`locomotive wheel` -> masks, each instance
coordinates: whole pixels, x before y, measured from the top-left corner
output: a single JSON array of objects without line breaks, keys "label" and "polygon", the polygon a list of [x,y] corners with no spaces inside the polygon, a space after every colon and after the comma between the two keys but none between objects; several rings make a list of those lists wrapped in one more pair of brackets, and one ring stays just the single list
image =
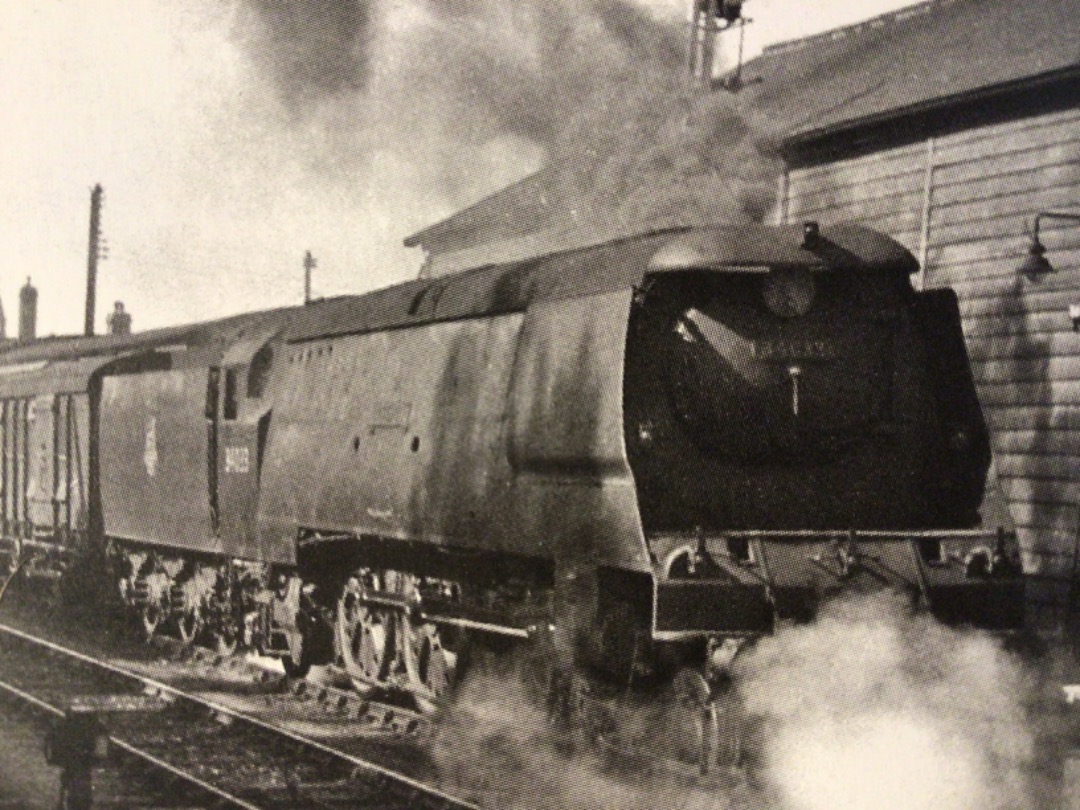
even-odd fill
[{"label": "locomotive wheel", "polygon": [[702,674],[695,669],[687,668],[677,673],[671,685],[669,700],[666,709],[661,744],[669,751],[674,752],[677,759],[696,764],[703,775],[709,773],[716,762],[719,748],[719,727],[717,707],[712,699],[711,688]]},{"label": "locomotive wheel", "polygon": [[386,611],[372,610],[361,604],[356,594],[348,592],[339,601],[337,612],[336,633],[337,653],[346,672],[358,690],[369,691],[375,682],[385,680],[392,655],[394,642],[393,624],[396,617]]},{"label": "locomotive wheel", "polygon": [[614,682],[629,689],[642,654],[644,629],[639,618],[629,603],[618,601],[605,612],[601,624],[602,666]]},{"label": "locomotive wheel", "polygon": [[306,647],[301,650],[298,662],[290,655],[283,656],[281,660],[286,676],[291,679],[302,679],[306,677],[310,671],[311,667],[310,656],[306,653]]},{"label": "locomotive wheel", "polygon": [[556,702],[555,692],[558,680],[558,655],[551,632],[539,632],[522,648],[518,670],[518,677],[522,684],[526,698],[536,707],[545,707],[550,713]]},{"label": "locomotive wheel", "polygon": [[425,710],[433,710],[448,698],[455,682],[457,657],[444,646],[439,627],[433,624],[415,624],[409,622],[410,641],[415,654],[415,672],[409,674],[416,684],[429,694],[419,698]]},{"label": "locomotive wheel", "polygon": [[209,634],[211,648],[217,653],[223,655],[231,655],[236,649],[238,645],[238,637],[234,634],[230,635],[220,631],[213,631]]},{"label": "locomotive wheel", "polygon": [[450,689],[450,667],[444,650],[439,644],[436,631],[434,638],[429,636],[424,639],[422,644],[418,662],[419,675],[422,682],[437,698],[444,696]]},{"label": "locomotive wheel", "polygon": [[204,627],[204,622],[200,610],[196,607],[181,613],[176,619],[176,627],[179,638],[186,644],[190,644],[194,643],[201,633]]},{"label": "locomotive wheel", "polygon": [[143,606],[139,612],[139,630],[144,641],[149,642],[156,633],[162,619],[162,612],[159,605],[150,603]]}]

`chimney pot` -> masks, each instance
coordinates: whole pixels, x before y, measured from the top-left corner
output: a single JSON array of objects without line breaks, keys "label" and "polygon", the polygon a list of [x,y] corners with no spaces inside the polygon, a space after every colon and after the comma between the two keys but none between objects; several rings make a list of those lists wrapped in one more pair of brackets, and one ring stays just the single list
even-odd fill
[{"label": "chimney pot", "polygon": [[27,283],[20,291],[19,330],[19,340],[25,342],[33,341],[36,337],[36,323],[38,292],[36,288],[32,286],[30,277],[27,277]]},{"label": "chimney pot", "polygon": [[114,310],[107,318],[107,326],[109,334],[114,335],[129,335],[131,331],[132,318],[130,313],[126,312],[123,302],[117,300],[114,305]]}]

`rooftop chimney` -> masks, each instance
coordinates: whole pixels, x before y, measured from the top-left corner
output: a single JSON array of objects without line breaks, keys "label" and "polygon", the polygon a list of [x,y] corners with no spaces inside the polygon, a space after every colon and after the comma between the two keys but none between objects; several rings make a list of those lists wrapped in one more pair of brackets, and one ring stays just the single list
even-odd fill
[{"label": "rooftop chimney", "polygon": [[307,251],[304,256],[303,265],[305,273],[304,280],[304,301],[305,305],[310,304],[312,300],[312,272],[317,266],[317,262],[310,251]]},{"label": "rooftop chimney", "polygon": [[126,311],[123,302],[117,300],[114,305],[114,311],[107,316],[107,326],[109,335],[131,335],[132,316]]},{"label": "rooftop chimney", "polygon": [[36,337],[36,322],[38,291],[32,286],[29,276],[26,284],[20,291],[19,328],[19,340],[25,342],[33,341]]}]

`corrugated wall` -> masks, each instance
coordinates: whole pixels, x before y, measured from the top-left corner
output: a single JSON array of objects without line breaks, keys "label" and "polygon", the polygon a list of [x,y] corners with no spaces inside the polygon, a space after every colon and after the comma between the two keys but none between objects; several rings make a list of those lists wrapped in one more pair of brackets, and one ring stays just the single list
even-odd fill
[{"label": "corrugated wall", "polygon": [[1030,222],[1039,210],[1080,212],[1080,108],[965,131],[846,160],[790,171],[782,213],[787,220],[858,221],[891,233],[924,261],[924,286],[952,286],[960,296],[965,328],[980,395],[993,432],[998,471],[1026,552],[1026,565],[1032,573],[1072,576],[1080,523],[1080,335],[1073,330],[1067,306],[1080,303],[1080,225],[1044,220],[1041,233],[1056,273],[1035,283],[1018,275],[1016,268],[1026,255]]}]

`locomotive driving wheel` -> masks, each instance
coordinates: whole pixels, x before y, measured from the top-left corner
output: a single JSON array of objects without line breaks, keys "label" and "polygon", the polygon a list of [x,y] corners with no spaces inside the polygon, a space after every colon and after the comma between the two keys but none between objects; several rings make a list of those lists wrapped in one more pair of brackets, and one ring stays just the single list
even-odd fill
[{"label": "locomotive driving wheel", "polygon": [[196,605],[184,611],[176,617],[175,623],[177,633],[181,641],[186,644],[190,644],[194,643],[201,633],[205,624],[202,614],[202,612]]},{"label": "locomotive driving wheel", "polygon": [[150,602],[143,605],[138,612],[138,629],[141,634],[142,640],[148,642],[153,638],[162,620],[163,612],[161,608],[158,604]]},{"label": "locomotive driving wheel", "polygon": [[335,629],[337,653],[341,664],[357,689],[361,691],[368,691],[378,682],[385,680],[393,654],[395,618],[389,611],[371,608],[362,602],[363,591],[356,579],[351,579],[338,603]]},{"label": "locomotive driving wheel", "polygon": [[236,631],[218,630],[212,630],[209,634],[209,642],[210,646],[217,654],[224,655],[231,655],[236,651],[239,641],[239,635]]},{"label": "locomotive driving wheel", "polygon": [[171,579],[164,571],[152,570],[149,574],[139,576],[134,583],[134,603],[137,615],[136,619],[137,627],[144,641],[150,641],[154,636],[163,622],[168,618],[167,598]]},{"label": "locomotive driving wheel", "polygon": [[457,661],[457,656],[444,645],[440,628],[432,623],[416,622],[408,617],[403,617],[403,622],[409,635],[409,655],[406,668],[412,685],[417,687],[416,698],[423,709],[430,711],[435,709],[448,698],[453,687]]}]

